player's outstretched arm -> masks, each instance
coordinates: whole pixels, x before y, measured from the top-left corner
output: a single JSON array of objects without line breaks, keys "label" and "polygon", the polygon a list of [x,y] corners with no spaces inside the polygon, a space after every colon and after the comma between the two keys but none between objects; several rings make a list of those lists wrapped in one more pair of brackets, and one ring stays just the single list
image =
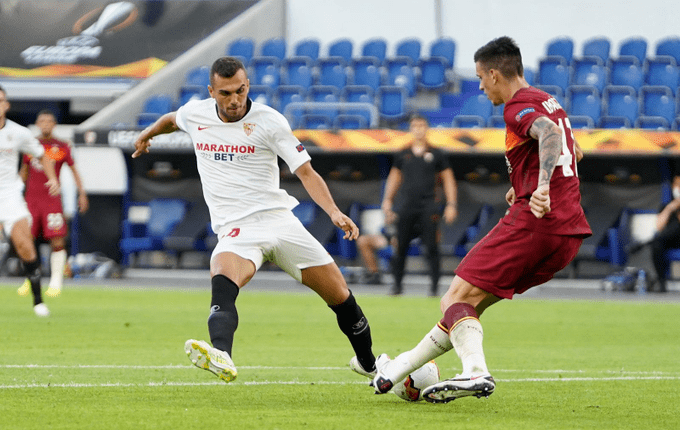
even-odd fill
[{"label": "player's outstretched arm", "polygon": [[539,169],[538,186],[532,195],[529,204],[532,212],[537,218],[541,218],[551,210],[549,191],[551,178],[562,151],[562,137],[560,128],[552,121],[546,117],[539,117],[534,122],[529,130],[529,134],[538,141],[539,161]]},{"label": "player's outstretched arm", "polygon": [[315,203],[319,205],[329,216],[334,224],[345,232],[344,239],[353,240],[359,236],[359,230],[355,223],[347,216],[341,212],[335,203],[325,182],[317,172],[311,167],[311,162],[308,161],[294,171],[301,181],[306,190]]},{"label": "player's outstretched arm", "polygon": [[48,180],[45,185],[48,189],[48,191],[51,196],[55,196],[59,195],[61,191],[59,181],[57,177],[56,178],[55,164],[54,160],[50,158],[43,154],[40,159],[44,172],[48,178]]},{"label": "player's outstretched arm", "polygon": [[179,130],[179,128],[176,123],[176,112],[171,112],[162,116],[154,123],[143,130],[138,137],[134,144],[135,146],[135,151],[132,155],[132,158],[136,158],[141,155],[149,152],[149,148],[151,145],[151,139],[156,136],[162,134],[167,134]]}]

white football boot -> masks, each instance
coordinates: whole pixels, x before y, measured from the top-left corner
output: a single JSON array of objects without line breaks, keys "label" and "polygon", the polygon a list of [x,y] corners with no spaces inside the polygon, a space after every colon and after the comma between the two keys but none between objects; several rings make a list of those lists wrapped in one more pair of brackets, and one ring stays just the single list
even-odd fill
[{"label": "white football boot", "polygon": [[209,371],[215,374],[222,380],[226,382],[230,382],[237,378],[237,371],[235,366],[228,353],[217,349],[209,345],[207,342],[190,339],[185,342],[185,351],[189,358],[195,366]]},{"label": "white football boot", "polygon": [[387,354],[380,354],[376,360],[376,372],[374,377],[370,385],[374,387],[375,391],[375,394],[383,394],[389,392],[393,388],[395,381],[390,380],[387,376],[386,377],[383,373],[388,364],[392,361]]},{"label": "white football boot", "polygon": [[[350,359],[349,365],[350,369],[359,374],[368,378],[372,380],[375,376],[376,372],[375,368],[373,371],[366,371],[361,365],[356,356],[355,356]],[[376,367],[377,369],[377,364]]]},{"label": "white football boot", "polygon": [[495,389],[495,382],[493,377],[488,374],[471,377],[464,377],[459,375],[454,378],[442,381],[424,389],[422,395],[425,400],[432,403],[446,403],[462,397],[473,396],[478,398],[487,397],[493,393]]},{"label": "white football boot", "polygon": [[50,311],[44,303],[40,303],[34,306],[34,310],[35,314],[39,317],[47,317],[50,315]]}]

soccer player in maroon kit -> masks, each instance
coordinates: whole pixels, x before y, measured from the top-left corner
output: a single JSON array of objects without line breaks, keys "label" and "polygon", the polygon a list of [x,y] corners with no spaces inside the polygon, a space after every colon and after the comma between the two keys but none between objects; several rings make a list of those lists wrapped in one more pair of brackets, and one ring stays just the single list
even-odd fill
[{"label": "soccer player in maroon kit", "polygon": [[[23,158],[23,164],[19,174],[26,183],[25,199],[33,220],[31,230],[34,238],[41,237],[50,243],[52,250],[50,261],[51,273],[50,283],[46,292],[48,296],[55,297],[60,294],[63,281],[63,273],[67,257],[66,244],[67,224],[64,218],[61,196],[50,196],[45,185],[47,178],[41,165],[37,159],[25,154]],[[58,178],[64,162],[71,168],[78,192],[78,204],[80,213],[87,211],[89,204],[80,176],[74,162],[69,145],[53,136],[52,132],[56,125],[56,118],[52,112],[44,110],[37,115],[36,124],[42,133],[38,138],[44,148],[46,156],[55,161],[55,171]],[[27,294],[29,286],[28,281],[18,290],[20,295]]]},{"label": "soccer player in maroon kit", "polygon": [[520,49],[510,37],[501,37],[486,44],[475,53],[476,72],[480,80],[480,88],[495,105],[505,104],[504,115],[506,126],[506,160],[512,186],[505,196],[510,208],[503,219],[461,261],[449,289],[440,300],[444,316],[416,347],[391,360],[384,354],[377,359],[377,373],[371,384],[379,395],[389,391],[393,385],[427,362],[452,349],[456,351],[462,362],[462,374],[426,388],[423,392],[425,400],[435,403],[445,403],[464,396],[488,397],[495,390],[495,382],[487,367],[482,346],[483,332],[479,317],[490,305],[524,292],[534,286],[545,283],[573,260],[584,238],[592,234],[581,206],[577,163],[583,155],[574,139],[566,112],[552,96],[529,85],[524,78]]}]

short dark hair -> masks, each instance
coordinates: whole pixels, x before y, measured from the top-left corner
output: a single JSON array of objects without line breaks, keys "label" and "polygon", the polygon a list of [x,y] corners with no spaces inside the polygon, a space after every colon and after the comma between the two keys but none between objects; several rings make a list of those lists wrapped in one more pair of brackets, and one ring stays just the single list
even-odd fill
[{"label": "short dark hair", "polygon": [[413,113],[409,118],[409,126],[413,121],[420,120],[427,122],[425,123],[429,125],[429,122],[427,118],[419,113]]},{"label": "short dark hair", "polygon": [[56,122],[56,114],[52,111],[48,109],[44,109],[40,111],[39,111],[37,115],[36,114],[36,119],[42,115],[48,115],[52,116],[55,120]]},{"label": "short dark hair", "polygon": [[221,57],[214,62],[211,68],[210,75],[210,79],[211,85],[213,82],[213,76],[216,74],[221,77],[226,78],[230,78],[234,76],[241,68],[245,73],[245,68],[242,62],[238,59],[234,57]]},{"label": "short dark hair", "polygon": [[515,76],[523,76],[523,64],[520,49],[512,38],[505,36],[494,39],[477,50],[474,55],[474,59],[475,63],[479,62],[486,70],[493,69],[499,70],[502,75],[507,78],[511,78]]}]

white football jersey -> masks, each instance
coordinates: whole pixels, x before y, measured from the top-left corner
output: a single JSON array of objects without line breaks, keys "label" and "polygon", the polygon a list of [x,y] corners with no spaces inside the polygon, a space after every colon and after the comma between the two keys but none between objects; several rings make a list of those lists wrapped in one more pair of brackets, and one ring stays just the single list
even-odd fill
[{"label": "white football jersey", "polygon": [[32,155],[34,157],[41,157],[44,153],[44,148],[28,129],[10,120],[6,119],[5,125],[0,131],[0,198],[4,197],[22,190],[24,185],[18,174],[19,158],[19,153],[24,153]]},{"label": "white football jersey", "polygon": [[263,104],[252,102],[250,111],[238,122],[224,122],[218,117],[215,99],[210,99],[191,101],[177,110],[176,121],[179,128],[190,135],[194,146],[204,197],[210,212],[212,228],[216,232],[227,223],[259,211],[284,208],[292,210],[299,202],[280,187],[280,176],[277,160],[278,155],[284,160],[292,172],[310,159],[309,154],[293,134],[285,117],[275,110]]}]

